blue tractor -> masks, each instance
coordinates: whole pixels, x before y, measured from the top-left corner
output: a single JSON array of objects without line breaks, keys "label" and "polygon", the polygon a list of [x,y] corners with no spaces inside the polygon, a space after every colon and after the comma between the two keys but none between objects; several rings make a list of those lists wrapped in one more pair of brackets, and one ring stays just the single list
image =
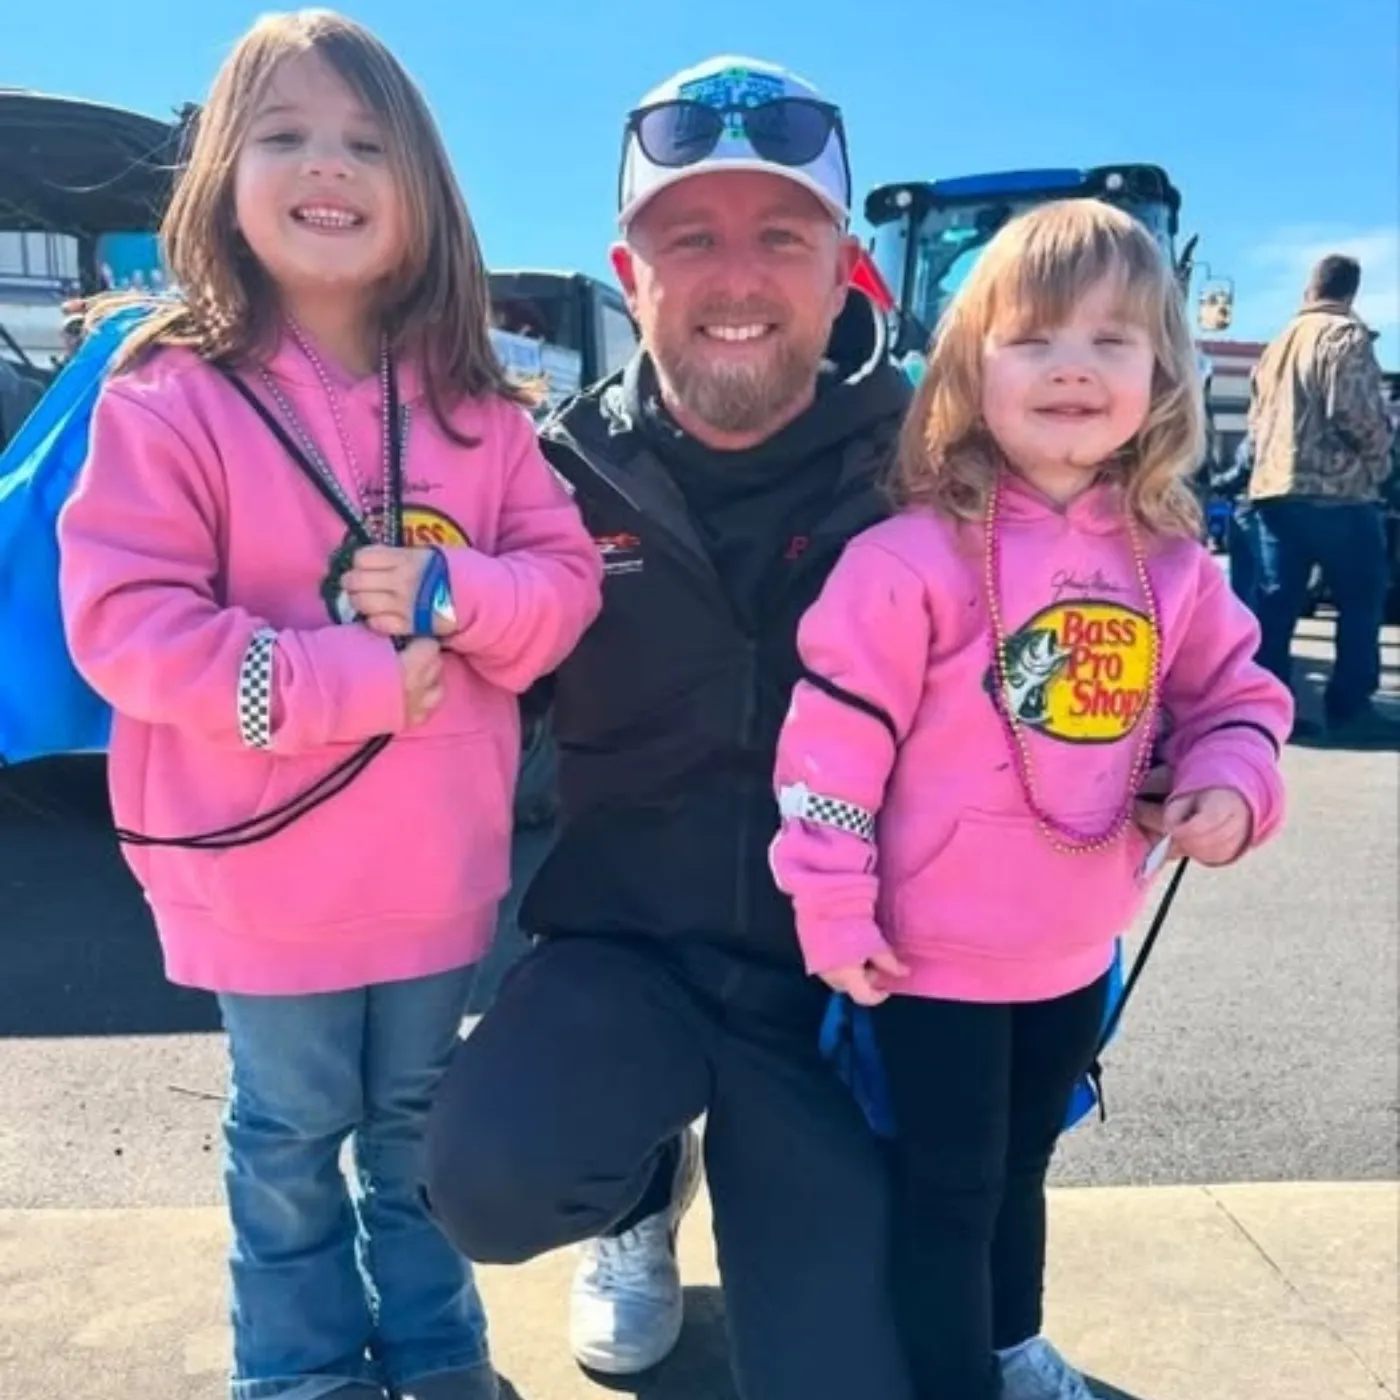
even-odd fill
[{"label": "blue tractor", "polygon": [[[1189,297],[1194,272],[1195,236],[1178,249],[1181,196],[1164,170],[1151,164],[1126,164],[1085,169],[1034,169],[967,175],[938,180],[880,185],[867,195],[864,213],[873,230],[872,249],[874,261],[898,308],[895,354],[922,353],[942,313],[987,243],[1009,219],[1037,205],[1061,198],[1096,197],[1126,210],[1148,227],[1177,273],[1184,297]],[[1214,281],[1202,288],[1197,317],[1202,329],[1217,333],[1229,327],[1234,293],[1227,281]]]}]

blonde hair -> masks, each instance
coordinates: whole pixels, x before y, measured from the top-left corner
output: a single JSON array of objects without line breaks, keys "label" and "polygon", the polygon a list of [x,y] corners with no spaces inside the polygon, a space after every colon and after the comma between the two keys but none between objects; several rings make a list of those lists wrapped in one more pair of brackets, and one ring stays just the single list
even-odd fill
[{"label": "blonde hair", "polygon": [[[433,118],[420,92],[390,51],[362,25],[326,9],[263,16],[238,42],[215,78],[161,228],[163,253],[179,295],[153,303],[153,312],[125,341],[117,364],[123,367],[157,346],[185,346],[211,362],[238,364],[269,350],[276,339],[277,290],[245,245],[235,222],[234,183],[238,158],[258,104],[281,63],[292,57],[315,52],[381,123],[391,170],[405,209],[405,257],[383,293],[378,316],[393,353],[418,361],[431,410],[445,432],[462,442],[446,419],[459,400],[494,395],[528,406],[534,397],[508,379],[489,338],[490,286],[475,231]],[[98,317],[138,298],[106,298]]]},{"label": "blonde hair", "polygon": [[987,246],[934,333],[923,377],[901,432],[894,488],[901,505],[925,506],[962,521],[981,519],[1002,458],[982,419],[984,343],[990,331],[1010,325],[1024,329],[1064,324],[1078,301],[1105,277],[1119,283],[1126,315],[1149,333],[1156,358],[1149,410],[1141,430],[1103,467],[1124,485],[1126,506],[1150,533],[1200,535],[1201,510],[1187,480],[1203,460],[1206,442],[1202,385],[1182,297],[1175,275],[1148,230],[1129,214],[1095,199],[1072,199],[1042,205],[1007,223]]}]

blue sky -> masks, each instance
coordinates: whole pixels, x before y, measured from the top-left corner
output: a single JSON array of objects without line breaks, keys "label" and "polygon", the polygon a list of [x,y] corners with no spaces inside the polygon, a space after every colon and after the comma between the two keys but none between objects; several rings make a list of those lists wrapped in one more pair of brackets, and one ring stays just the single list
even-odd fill
[{"label": "blue sky", "polygon": [[[1310,262],[1326,250],[1354,251],[1364,262],[1361,310],[1383,334],[1380,349],[1386,367],[1400,367],[1400,76],[1400,20],[1394,0],[1113,1],[975,0],[968,4],[818,0],[709,0],[668,6],[665,0],[357,0],[342,7],[386,39],[422,85],[441,123],[492,265],[573,267],[607,276],[620,118],[641,93],[670,72],[716,52],[743,53],[785,62],[845,107],[859,192],[881,182],[1004,168],[1145,160],[1164,165],[1184,194],[1184,229],[1202,233],[1198,255],[1237,285],[1237,336],[1267,338],[1295,306]],[[230,42],[266,7],[241,0],[7,0],[0,83],[107,100],[161,115],[186,98],[200,99]]]}]

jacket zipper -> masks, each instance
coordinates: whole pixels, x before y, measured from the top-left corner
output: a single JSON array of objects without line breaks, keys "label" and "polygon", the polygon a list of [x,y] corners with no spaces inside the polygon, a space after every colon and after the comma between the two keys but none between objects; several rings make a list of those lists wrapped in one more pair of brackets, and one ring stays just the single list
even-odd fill
[{"label": "jacket zipper", "polygon": [[[736,871],[734,885],[735,928],[741,933],[748,933],[750,888],[749,859],[753,828],[755,776],[746,770],[741,777],[741,807],[735,829]],[[744,672],[744,695],[739,734],[742,755],[750,759],[755,741],[758,706],[758,638],[742,629],[718,582],[714,579],[717,603],[743,636]],[[616,494],[639,518],[673,535],[666,525],[651,514],[583,449],[572,433],[562,433],[555,440],[566,439],[560,444],[583,464],[589,475]],[[830,534],[834,523],[842,523],[841,512],[862,496],[868,494],[869,486],[864,481],[849,483],[839,488],[817,533]],[[880,512],[859,513],[856,529],[882,518]],[[800,564],[786,586],[795,586],[796,576],[805,571]]]}]

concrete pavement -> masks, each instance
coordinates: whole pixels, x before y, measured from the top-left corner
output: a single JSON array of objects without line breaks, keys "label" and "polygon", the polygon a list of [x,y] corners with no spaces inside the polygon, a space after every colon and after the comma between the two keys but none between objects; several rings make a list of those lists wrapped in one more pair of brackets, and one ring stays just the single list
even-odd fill
[{"label": "concrete pavement", "polygon": [[[1063,1189],[1053,1193],[1049,1332],[1098,1381],[1102,1396],[1125,1400],[1389,1400],[1400,1395],[1397,1339],[1399,1192],[1393,1183]],[[218,1208],[0,1211],[0,1394],[22,1400],[217,1400],[222,1396],[229,1341],[223,1318],[225,1227]],[[511,1400],[600,1400],[608,1392],[582,1375],[568,1357],[564,1336],[571,1256],[563,1251],[521,1268],[481,1270],[496,1355]],[[652,1375],[610,1390],[644,1400],[732,1400],[707,1204],[702,1197],[683,1230],[682,1251],[689,1292],[687,1329],[675,1355]]]}]

